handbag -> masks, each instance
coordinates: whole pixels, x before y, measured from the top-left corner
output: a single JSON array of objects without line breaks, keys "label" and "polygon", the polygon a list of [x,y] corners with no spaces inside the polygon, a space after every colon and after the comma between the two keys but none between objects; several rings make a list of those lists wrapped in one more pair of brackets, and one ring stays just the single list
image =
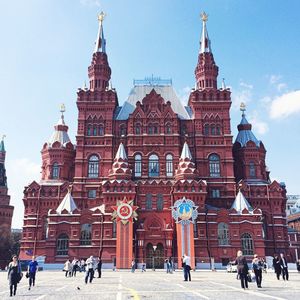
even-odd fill
[{"label": "handbag", "polygon": [[250,273],[248,273],[247,276],[247,280],[248,282],[252,282],[252,278]]},{"label": "handbag", "polygon": [[18,273],[18,279],[17,277],[18,284],[20,282],[23,276],[23,273],[21,272]]},{"label": "handbag", "polygon": [[25,277],[28,278],[29,278],[29,274],[30,273],[26,272]]}]

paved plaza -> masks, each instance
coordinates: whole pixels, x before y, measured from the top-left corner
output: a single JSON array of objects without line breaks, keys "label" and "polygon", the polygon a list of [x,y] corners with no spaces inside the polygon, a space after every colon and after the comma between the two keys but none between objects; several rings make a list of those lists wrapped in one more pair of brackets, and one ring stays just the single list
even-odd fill
[{"label": "paved plaza", "polygon": [[[84,285],[84,273],[78,273],[76,278],[65,278],[63,272],[55,271],[44,271],[37,273],[36,286],[29,291],[28,288],[28,281],[24,276],[18,287],[16,299],[34,299],[32,300],[49,299],[114,299],[119,300],[124,299],[181,299],[220,299],[224,300],[229,299],[292,299],[300,299],[300,274],[294,272],[290,273],[290,279],[287,283],[281,280],[277,281],[273,272],[263,274],[263,288],[260,289],[256,288],[256,283],[249,283],[249,290],[242,290],[240,287],[240,281],[236,280],[236,274],[223,271],[212,272],[210,271],[200,271],[192,272],[192,282],[184,282],[182,272],[178,270],[172,274],[167,274],[161,270],[156,271],[148,270],[144,273],[137,269],[135,273],[128,271],[116,272],[105,270],[101,279],[95,278],[92,284]],[[0,299],[13,299],[9,296],[7,276],[6,272],[0,272]]]}]

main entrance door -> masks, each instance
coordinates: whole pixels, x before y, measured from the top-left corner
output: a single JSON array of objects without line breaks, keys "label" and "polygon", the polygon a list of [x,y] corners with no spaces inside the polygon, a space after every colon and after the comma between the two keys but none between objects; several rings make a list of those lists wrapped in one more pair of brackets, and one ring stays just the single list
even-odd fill
[{"label": "main entrance door", "polygon": [[152,243],[148,243],[146,249],[146,267],[148,268],[163,269],[164,267],[164,259],[165,261],[164,252],[164,248],[162,244],[160,243],[154,246],[153,245]]}]

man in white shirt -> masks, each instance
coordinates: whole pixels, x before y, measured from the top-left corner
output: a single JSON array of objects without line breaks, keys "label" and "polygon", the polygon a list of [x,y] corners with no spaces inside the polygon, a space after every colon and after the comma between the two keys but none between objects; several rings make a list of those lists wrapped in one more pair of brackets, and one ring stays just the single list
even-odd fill
[{"label": "man in white shirt", "polygon": [[184,254],[183,258],[184,274],[184,281],[188,281],[188,278],[190,282],[191,280],[191,272],[190,274],[191,266],[191,261],[190,257],[185,254]]},{"label": "man in white shirt", "polygon": [[283,280],[287,280],[287,282],[289,278],[288,267],[286,258],[285,258],[283,253],[280,253],[280,265],[282,270],[282,274]]}]

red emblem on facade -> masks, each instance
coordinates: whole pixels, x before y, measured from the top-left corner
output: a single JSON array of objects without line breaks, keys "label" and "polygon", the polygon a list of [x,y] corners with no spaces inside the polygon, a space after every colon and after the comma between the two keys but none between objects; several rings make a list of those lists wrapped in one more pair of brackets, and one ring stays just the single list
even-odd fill
[{"label": "red emblem on facade", "polygon": [[113,211],[112,216],[113,219],[116,219],[116,221],[120,221],[124,224],[127,224],[127,222],[131,222],[134,220],[132,219],[137,219],[137,215],[136,211],[138,207],[133,205],[133,200],[129,200],[129,202],[125,197],[122,201],[118,201],[117,204],[117,206],[112,206]]}]

